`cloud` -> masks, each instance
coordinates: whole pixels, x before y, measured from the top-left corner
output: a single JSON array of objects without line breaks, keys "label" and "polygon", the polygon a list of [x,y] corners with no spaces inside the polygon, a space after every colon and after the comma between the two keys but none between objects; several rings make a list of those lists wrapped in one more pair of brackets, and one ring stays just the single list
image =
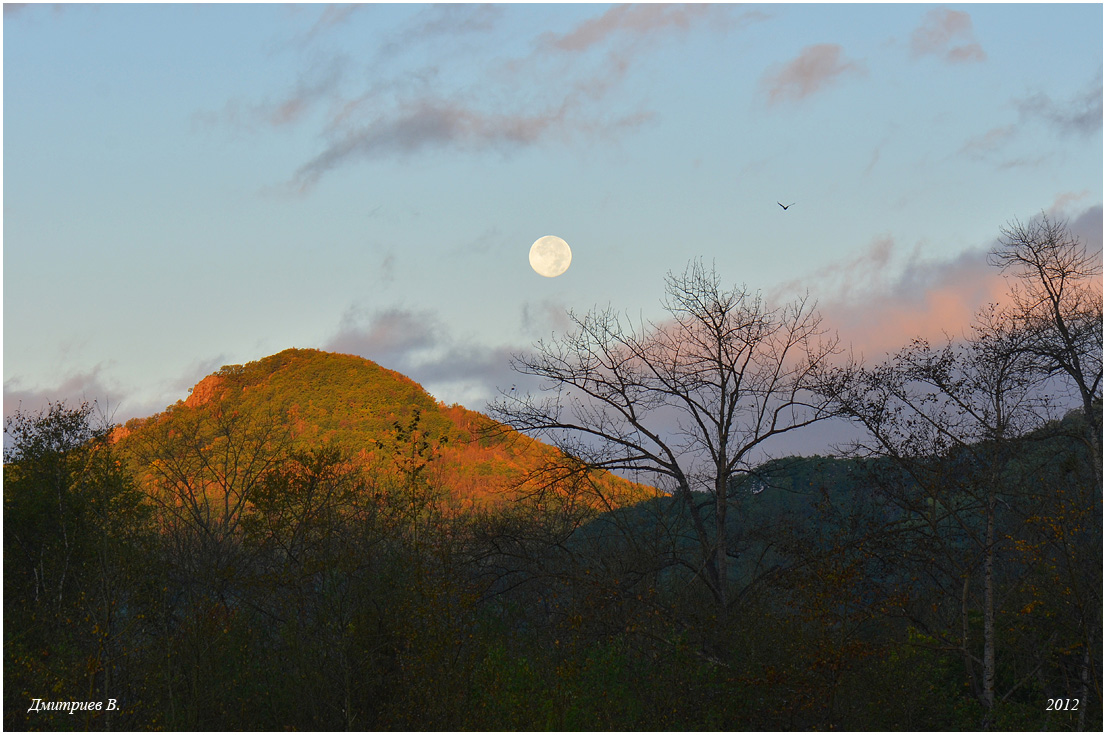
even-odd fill
[{"label": "cloud", "polygon": [[[779,285],[771,291],[770,296],[774,302],[791,298],[794,294],[815,290],[820,298],[829,298],[835,301],[849,301],[858,293],[865,293],[873,284],[884,283],[895,247],[893,239],[888,235],[882,235],[873,239],[869,246],[858,255],[844,262],[831,264],[820,269],[815,280],[807,275]],[[812,287],[812,281],[818,285],[816,289]]]},{"label": "cloud", "polygon": [[295,171],[291,184],[300,191],[307,190],[329,171],[352,160],[397,155],[410,155],[426,149],[450,147],[458,150],[477,151],[492,149],[508,150],[534,144],[553,137],[564,138],[575,132],[607,132],[637,127],[652,117],[643,111],[612,120],[590,119],[579,115],[580,98],[568,96],[559,105],[534,114],[484,112],[461,103],[442,99],[426,98],[404,104],[366,123],[348,130],[338,136],[319,154]]},{"label": "cloud", "polygon": [[535,340],[546,338],[553,332],[559,331],[565,332],[572,328],[572,323],[568,316],[568,309],[564,304],[548,300],[544,300],[538,303],[525,302],[521,310],[521,325],[523,332]]},{"label": "cloud", "polygon": [[[882,236],[851,261],[826,271],[827,279],[821,274],[788,284],[782,291],[793,292],[807,283],[819,298],[819,308],[827,326],[838,331],[844,344],[850,344],[857,353],[872,358],[900,348],[916,337],[940,341],[947,334],[955,338],[967,332],[980,309],[992,303],[1002,305],[1009,304],[1009,283],[1000,270],[987,263],[992,243],[947,260],[922,261],[920,248],[915,248],[902,267],[896,267],[896,247],[890,237]],[[1087,208],[1068,220],[1071,231],[1093,252],[1102,252],[1102,208],[1100,204]],[[1052,210],[1052,215],[1066,217],[1066,207],[1075,197],[1061,194]]]},{"label": "cloud", "polygon": [[[583,52],[608,41],[614,36],[633,37],[643,37],[674,30],[686,31],[696,23],[710,21],[714,24],[725,21],[727,10],[723,7],[715,5],[621,4],[611,8],[598,17],[586,20],[567,33],[561,34],[547,33],[542,36],[541,43],[543,47],[565,52]],[[748,20],[764,17],[761,13],[751,13],[742,17]]]},{"label": "cloud", "polygon": [[260,106],[258,111],[272,126],[280,126],[298,121],[312,107],[330,96],[337,87],[342,75],[344,63],[340,58],[334,58],[326,68],[314,72],[310,77],[301,79],[291,93],[281,101]]},{"label": "cloud", "polygon": [[961,153],[977,159],[982,159],[997,151],[1016,135],[1016,127],[1012,125],[995,127],[981,135],[969,139],[961,149]]},{"label": "cloud", "polygon": [[432,6],[418,16],[416,23],[402,34],[402,43],[409,43],[418,40],[431,40],[445,34],[453,36],[463,33],[481,33],[493,30],[504,12],[501,6],[493,4],[440,4]]},{"label": "cloud", "polygon": [[303,75],[291,89],[274,100],[252,103],[240,98],[228,100],[219,112],[205,111],[193,114],[193,122],[196,127],[210,127],[221,124],[250,131],[268,128],[278,128],[304,121],[310,112],[327,101],[333,101],[344,73],[347,62],[344,58],[336,57],[324,65],[317,65]]},{"label": "cloud", "polygon": [[1042,92],[1030,96],[1017,101],[1018,110],[1024,119],[1043,121],[1062,134],[1089,136],[1101,132],[1103,115],[1103,77],[1100,69],[1095,78],[1084,91],[1060,102],[1055,101],[1048,95]]},{"label": "cloud", "polygon": [[308,44],[331,29],[345,24],[354,13],[364,8],[363,4],[328,4],[323,6],[323,10],[312,27],[299,38],[300,44]]},{"label": "cloud", "polygon": [[1034,140],[1039,143],[1040,135],[1026,129],[1034,122],[1042,122],[1061,135],[1090,136],[1100,133],[1102,128],[1103,103],[1102,96],[1102,73],[1100,69],[1093,80],[1083,91],[1063,101],[1057,102],[1049,95],[1041,92],[1015,100],[1014,104],[1020,115],[1017,123],[995,127],[982,134],[968,139],[960,149],[960,153],[978,161],[991,161],[1001,170],[1038,167],[1047,164],[1054,157],[1046,153],[1030,156],[1019,156],[1005,159],[1001,158],[1005,150],[1014,142],[1035,134]]},{"label": "cloud", "polygon": [[25,10],[33,6],[49,7],[55,16],[62,14],[70,5],[66,3],[3,3],[3,17],[6,19],[11,19],[18,15],[23,15]]},{"label": "cloud", "polygon": [[820,306],[828,325],[838,330],[842,340],[858,353],[871,357],[900,348],[916,337],[939,341],[947,334],[956,338],[967,330],[979,309],[990,303],[1006,303],[1007,284],[998,271],[987,264],[987,251],[980,249],[946,262],[913,262],[897,277],[863,294],[853,293],[844,298],[829,299]]},{"label": "cloud", "polygon": [[118,408],[124,390],[113,384],[109,387],[104,375],[104,365],[98,364],[89,371],[74,373],[65,378],[57,385],[44,388],[32,388],[26,387],[23,380],[17,377],[5,380],[3,388],[4,415],[6,420],[19,411],[26,413],[36,413],[46,408],[49,402],[65,402],[74,406],[86,401],[90,403],[96,402],[102,409],[110,412]]},{"label": "cloud", "polygon": [[1098,252],[1100,261],[1103,250],[1103,208],[1101,204],[1089,208],[1069,221],[1069,230],[1086,245],[1089,251]]},{"label": "cloud", "polygon": [[981,46],[976,42],[973,34],[971,17],[968,13],[944,8],[934,8],[927,13],[921,26],[914,31],[911,37],[911,52],[916,57],[931,55],[942,57],[946,62],[953,63],[978,62],[986,59],[986,55]]},{"label": "cloud", "polygon": [[96,403],[107,419],[115,423],[122,423],[133,418],[143,418],[162,411],[168,406],[185,397],[195,384],[228,362],[226,355],[219,355],[206,360],[197,361],[176,378],[165,381],[148,390],[138,390],[132,385],[126,385],[111,376],[112,365],[98,364],[89,370],[72,373],[53,386],[28,387],[20,376],[4,381],[4,414],[7,419],[17,411],[34,413],[44,409],[51,402],[63,402],[75,407],[83,402]]},{"label": "cloud", "polygon": [[535,142],[563,121],[564,110],[535,115],[487,114],[445,100],[425,99],[410,103],[346,132],[328,145],[326,149],[298,169],[292,181],[301,191],[316,183],[323,174],[352,159],[397,154],[410,154],[429,147],[457,146],[478,149],[499,145],[520,145]]},{"label": "cloud", "polygon": [[988,265],[986,248],[970,252],[948,261],[923,261],[921,245],[904,254],[890,235],[881,235],[851,259],[786,284],[773,291],[772,300],[778,301],[792,294],[808,291],[817,299],[826,327],[838,332],[844,345],[858,354],[873,357],[902,347],[915,337],[941,339],[946,332],[954,336],[968,327],[979,308],[991,302],[1000,303],[1005,299],[1006,284],[1000,273]]},{"label": "cloud", "polygon": [[783,101],[799,101],[831,85],[844,75],[866,75],[866,67],[862,62],[843,59],[841,46],[834,44],[818,44],[805,47],[798,57],[781,67],[774,68],[765,74],[762,81],[770,105]]},{"label": "cloud", "polygon": [[[420,9],[399,26],[321,65],[318,60],[325,50],[313,45],[315,65],[292,88],[256,101],[233,97],[220,112],[196,114],[198,124],[224,124],[254,132],[293,124],[316,125],[321,147],[293,171],[285,186],[298,193],[306,192],[328,173],[353,163],[416,155],[428,151],[484,152],[491,149],[506,155],[522,148],[590,139],[608,140],[651,122],[653,114],[640,99],[620,104],[614,97],[641,57],[652,52],[664,38],[679,38],[701,27],[715,33],[769,17],[761,11],[739,11],[721,5],[620,5],[605,9],[564,32],[512,37],[510,47],[529,44],[529,51],[514,55],[500,51],[504,44],[485,35],[498,30],[501,18],[510,11],[499,5],[443,4]],[[344,24],[366,25],[361,14],[354,22],[352,7],[330,6],[320,12],[309,30],[279,50],[293,53]]]},{"label": "cloud", "polygon": [[463,35],[493,32],[504,13],[503,7],[495,4],[433,4],[415,15],[413,19],[379,44],[377,54],[378,64],[387,63],[409,53],[417,47],[431,45],[435,53],[442,53],[442,42],[455,43]]},{"label": "cloud", "polygon": [[434,314],[400,309],[391,309],[368,313],[352,307],[341,318],[337,332],[323,345],[325,350],[357,355],[412,378],[438,399],[448,403],[460,403],[475,410],[482,410],[487,401],[495,397],[500,389],[506,389],[515,384],[522,386],[525,381],[510,369],[510,357],[518,348],[507,346],[492,347],[459,341]]},{"label": "cloud", "polygon": [[1032,169],[1047,165],[1052,159],[1048,154],[1026,155],[1010,157],[1005,157],[1007,148],[1017,140],[1022,130],[1021,125],[1006,125],[993,128],[982,134],[969,138],[959,150],[959,154],[978,162],[991,163],[998,171],[1007,171],[1017,169]]},{"label": "cloud", "polygon": [[360,355],[386,366],[410,362],[412,354],[436,344],[441,337],[441,331],[435,319],[428,313],[418,313],[400,309],[383,310],[368,317],[362,310],[351,307],[343,315],[340,321],[337,334],[328,341],[326,349],[341,352]]},{"label": "cloud", "polygon": [[[498,151],[505,152],[553,141],[565,142],[576,136],[608,136],[639,127],[652,119],[652,113],[639,109],[611,115],[609,106],[599,106],[624,79],[638,55],[651,48],[634,42],[674,30],[685,32],[697,24],[721,23],[730,11],[712,6],[617,6],[563,34],[542,34],[530,56],[495,61],[483,71],[479,83],[463,96],[440,94],[439,70],[431,65],[418,74],[400,73],[338,106],[326,129],[326,148],[295,171],[290,184],[301,192],[310,188],[328,172],[354,161],[412,155],[425,150]],[[386,45],[395,46],[398,53],[411,43],[451,31],[459,21],[473,31],[491,30],[501,11],[495,6],[451,6],[434,10]],[[609,52],[598,62],[567,63],[565,58],[600,46]]]}]

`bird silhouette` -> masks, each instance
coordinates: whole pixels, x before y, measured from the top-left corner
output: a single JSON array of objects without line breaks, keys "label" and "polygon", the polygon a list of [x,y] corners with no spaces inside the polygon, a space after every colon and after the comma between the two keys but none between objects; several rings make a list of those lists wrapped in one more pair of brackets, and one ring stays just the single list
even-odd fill
[{"label": "bird silhouette", "polygon": [[788,205],[784,205],[778,201],[777,202],[777,203],[782,209],[786,211],[787,210],[792,206],[794,205],[794,202]]}]

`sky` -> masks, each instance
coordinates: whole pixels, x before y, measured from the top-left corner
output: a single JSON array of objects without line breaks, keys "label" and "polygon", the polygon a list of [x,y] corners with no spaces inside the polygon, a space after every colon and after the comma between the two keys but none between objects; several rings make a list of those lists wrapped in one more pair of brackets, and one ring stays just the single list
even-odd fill
[{"label": "sky", "polygon": [[[776,304],[809,293],[830,328],[860,355],[876,357],[919,336],[963,333],[977,308],[1002,298],[1006,285],[985,257],[1006,225],[1045,214],[1063,219],[1092,250],[1102,248],[1102,4],[862,5],[317,5],[3,5],[3,366],[5,414],[36,410],[48,400],[96,401],[118,421],[162,411],[216,369],[300,346],[360,355],[417,379],[437,399],[478,409],[517,380],[508,359],[566,326],[566,312],[609,306],[638,318],[661,319],[665,275],[702,258],[729,284],[744,284]],[[556,279],[539,276],[527,262],[531,243],[548,234],[562,237],[572,247],[572,266]]]}]

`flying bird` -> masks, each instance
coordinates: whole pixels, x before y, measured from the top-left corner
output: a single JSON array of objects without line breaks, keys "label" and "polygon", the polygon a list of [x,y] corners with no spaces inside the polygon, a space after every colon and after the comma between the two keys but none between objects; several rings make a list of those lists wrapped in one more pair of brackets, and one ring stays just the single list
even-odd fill
[{"label": "flying bird", "polygon": [[778,201],[777,202],[777,203],[782,209],[786,211],[787,210],[792,206],[794,205],[794,202],[788,205],[784,205]]}]

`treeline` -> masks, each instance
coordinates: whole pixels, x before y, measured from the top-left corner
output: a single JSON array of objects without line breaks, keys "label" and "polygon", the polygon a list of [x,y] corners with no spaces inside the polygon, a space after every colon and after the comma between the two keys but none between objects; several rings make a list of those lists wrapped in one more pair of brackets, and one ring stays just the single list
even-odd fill
[{"label": "treeline", "polygon": [[[678,498],[667,496],[599,515],[585,501],[593,486],[534,496],[497,511],[455,513],[433,478],[435,457],[414,426],[392,434],[394,472],[368,473],[332,447],[267,454],[257,429],[222,434],[225,441],[163,447],[165,464],[195,455],[231,490],[188,508],[170,479],[140,488],[104,431],[93,428],[91,407],[52,406],[43,415],[16,415],[5,465],[5,727],[9,729],[436,729],[883,729],[978,729],[984,712],[978,697],[985,637],[974,541],[986,521],[973,497],[953,488],[940,497],[885,459],[794,458],[764,464],[731,489],[732,604],[721,609],[697,578],[695,533]],[[1087,662],[1086,636],[1101,629],[1101,507],[1084,442],[1081,413],[1039,430],[1002,467],[1007,490],[995,535],[1004,540],[993,571],[997,611],[994,729],[1101,729],[1098,652]],[[117,702],[117,710],[32,711],[36,699],[46,702]],[[928,462],[933,473],[964,474],[963,459],[952,455]],[[245,500],[235,512],[236,482]]]},{"label": "treeline", "polygon": [[[337,730],[794,730],[1102,730],[1102,293],[1087,284],[1096,267],[1065,231],[1046,219],[1008,231],[995,263],[1017,269],[1012,308],[981,313],[969,336],[937,347],[919,340],[877,365],[841,361],[806,301],[775,310],[745,288],[726,289],[699,264],[668,280],[669,324],[627,326],[609,309],[574,318],[578,328],[514,364],[556,388],[538,397],[509,393],[491,409],[503,426],[545,437],[558,447],[499,503],[459,505],[447,448],[459,435],[417,407],[378,429],[370,451],[353,449],[301,428],[306,408],[265,400],[252,383],[240,389],[254,404],[208,401],[200,411],[181,408],[120,438],[87,406],[53,404],[39,414],[16,413],[7,423],[4,457],[4,704],[6,729]],[[830,418],[854,421],[864,438],[834,456],[753,461],[776,436]],[[635,503],[602,469],[631,473],[657,489],[651,498]],[[225,390],[230,373],[207,388]]]}]

